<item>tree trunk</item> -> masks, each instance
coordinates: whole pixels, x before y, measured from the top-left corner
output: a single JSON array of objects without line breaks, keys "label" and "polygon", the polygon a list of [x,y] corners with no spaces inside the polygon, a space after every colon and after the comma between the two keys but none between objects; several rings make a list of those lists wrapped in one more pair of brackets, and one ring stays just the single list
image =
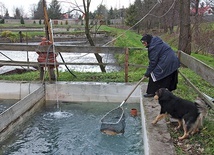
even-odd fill
[{"label": "tree trunk", "polygon": [[[199,33],[199,16],[198,12],[199,4],[199,0],[196,0],[196,6],[195,4],[196,9],[195,7],[196,11],[195,14],[195,23],[194,21],[195,29],[195,34]],[[196,37],[197,37],[197,36],[196,35]]]},{"label": "tree trunk", "polygon": [[190,55],[191,53],[191,34],[190,23],[191,25],[190,18],[190,9],[189,11],[190,5],[190,0],[180,0],[180,32],[179,39],[178,50],[181,50],[186,53]]},{"label": "tree trunk", "polygon": [[199,25],[199,21],[200,15],[198,13],[199,4],[199,0],[196,0],[195,3],[195,11],[196,9],[194,21],[193,32],[193,40],[196,45],[199,44],[200,44],[200,41],[201,37],[200,39],[201,34],[200,36]]},{"label": "tree trunk", "polygon": [[[85,13],[85,33],[88,40],[91,46],[95,46],[94,42],[90,34],[89,21],[89,11],[90,1],[87,1],[87,5],[86,6],[84,0],[83,1]],[[103,61],[102,63],[102,58],[98,53],[96,53],[94,54],[99,64],[100,62],[101,64],[99,65],[102,72],[106,72],[105,67],[106,66],[102,65]]]}]

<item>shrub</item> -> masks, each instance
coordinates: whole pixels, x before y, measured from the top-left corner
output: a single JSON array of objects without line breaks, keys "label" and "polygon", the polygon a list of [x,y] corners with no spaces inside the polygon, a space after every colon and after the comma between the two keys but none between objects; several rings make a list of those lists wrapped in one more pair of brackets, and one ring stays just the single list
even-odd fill
[{"label": "shrub", "polygon": [[12,36],[12,32],[7,30],[8,31],[4,31],[1,33],[1,37],[8,37]]},{"label": "shrub", "polygon": [[4,18],[3,20],[2,18],[0,21],[0,24],[4,24],[5,22]]},{"label": "shrub", "polygon": [[21,15],[20,23],[23,24],[25,24],[24,19]]}]

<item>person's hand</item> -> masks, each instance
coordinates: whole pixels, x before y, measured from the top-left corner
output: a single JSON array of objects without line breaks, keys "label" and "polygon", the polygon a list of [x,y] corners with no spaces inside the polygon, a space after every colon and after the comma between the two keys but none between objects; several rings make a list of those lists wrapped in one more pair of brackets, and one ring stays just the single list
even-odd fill
[{"label": "person's hand", "polygon": [[144,78],[148,78],[148,77],[144,75]]}]

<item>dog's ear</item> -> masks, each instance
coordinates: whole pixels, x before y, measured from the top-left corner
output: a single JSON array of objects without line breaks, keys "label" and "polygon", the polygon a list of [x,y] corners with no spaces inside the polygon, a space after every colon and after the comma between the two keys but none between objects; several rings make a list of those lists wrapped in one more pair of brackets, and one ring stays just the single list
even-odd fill
[{"label": "dog's ear", "polygon": [[159,96],[161,100],[168,100],[170,97],[172,93],[166,88],[160,88],[158,92],[159,92],[158,96]]},{"label": "dog's ear", "polygon": [[163,96],[161,95],[168,89],[166,88],[160,88],[159,91],[159,96]]},{"label": "dog's ear", "polygon": [[161,89],[158,89],[155,93],[155,95],[160,96],[161,94]]},{"label": "dog's ear", "polygon": [[161,96],[163,92],[163,90],[161,89],[159,89],[159,96]]}]

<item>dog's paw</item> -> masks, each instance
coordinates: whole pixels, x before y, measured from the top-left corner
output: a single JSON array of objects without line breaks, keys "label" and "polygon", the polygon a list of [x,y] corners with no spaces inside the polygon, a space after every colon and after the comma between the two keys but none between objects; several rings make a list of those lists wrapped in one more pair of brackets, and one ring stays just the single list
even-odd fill
[{"label": "dog's paw", "polygon": [[171,124],[171,122],[170,121],[166,121],[166,124]]},{"label": "dog's paw", "polygon": [[174,128],[176,131],[180,129],[181,127],[182,126],[178,126]]},{"label": "dog's paw", "polygon": [[158,100],[159,96],[158,98],[158,95],[155,95],[154,98],[156,100]]},{"label": "dog's paw", "polygon": [[181,137],[179,137],[177,138],[181,141],[189,137],[189,134],[185,134]]},{"label": "dog's paw", "polygon": [[174,127],[174,131],[178,131],[179,129],[180,128]]},{"label": "dog's paw", "polygon": [[152,122],[153,126],[154,125],[158,122],[155,120],[153,121]]},{"label": "dog's paw", "polygon": [[198,129],[196,129],[190,133],[192,134],[190,135],[193,135],[201,131],[197,128]]}]

